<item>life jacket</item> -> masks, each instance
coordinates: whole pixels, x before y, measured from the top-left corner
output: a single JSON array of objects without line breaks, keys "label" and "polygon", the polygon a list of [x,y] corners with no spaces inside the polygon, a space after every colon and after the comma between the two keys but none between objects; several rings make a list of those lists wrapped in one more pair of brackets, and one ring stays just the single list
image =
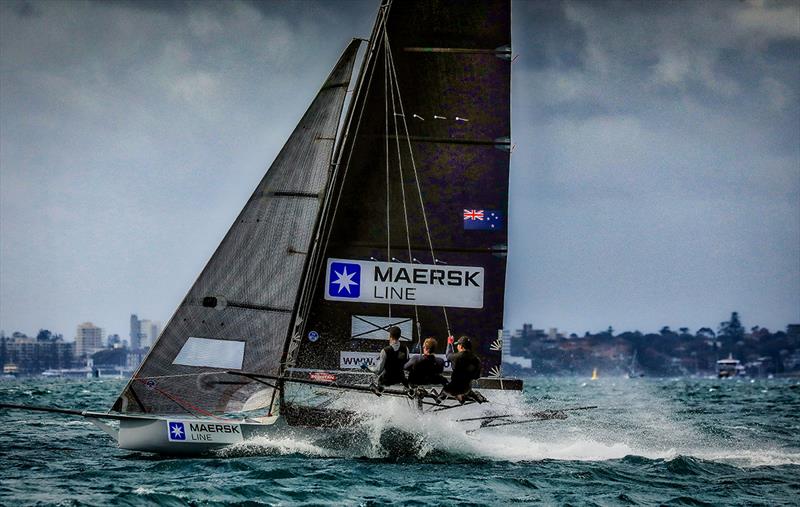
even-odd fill
[{"label": "life jacket", "polygon": [[391,345],[387,345],[383,350],[386,356],[384,367],[384,383],[391,384],[405,381],[404,366],[409,358],[409,354],[407,346],[401,343],[396,351]]},{"label": "life jacket", "polygon": [[451,380],[448,389],[450,392],[456,391],[465,393],[471,389],[471,381],[480,377],[481,365],[480,361],[477,356],[467,349],[465,351],[453,354],[450,358],[452,366]]},{"label": "life jacket", "polygon": [[415,363],[411,366],[409,374],[409,382],[413,384],[419,385],[439,383],[438,377],[443,372],[444,362],[432,354],[428,355],[423,355],[418,358]]}]

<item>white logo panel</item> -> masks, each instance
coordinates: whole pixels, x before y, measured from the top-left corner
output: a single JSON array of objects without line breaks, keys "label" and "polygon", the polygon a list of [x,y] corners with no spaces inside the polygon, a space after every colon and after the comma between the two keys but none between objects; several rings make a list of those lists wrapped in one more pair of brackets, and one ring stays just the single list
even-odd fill
[{"label": "white logo panel", "polygon": [[169,420],[167,423],[168,439],[173,442],[216,443],[235,443],[243,441],[240,424],[190,421],[175,421]]},{"label": "white logo panel", "polygon": [[484,267],[415,264],[337,259],[329,258],[327,262],[325,293],[325,300],[391,304],[472,308],[483,308]]}]

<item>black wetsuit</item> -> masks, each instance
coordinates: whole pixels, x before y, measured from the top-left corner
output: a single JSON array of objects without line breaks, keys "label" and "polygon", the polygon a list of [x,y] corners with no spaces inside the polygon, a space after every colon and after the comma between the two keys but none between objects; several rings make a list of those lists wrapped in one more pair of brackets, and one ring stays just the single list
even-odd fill
[{"label": "black wetsuit", "polygon": [[472,380],[480,378],[481,364],[477,356],[469,350],[465,350],[461,352],[448,354],[448,359],[451,363],[452,367],[451,381],[443,388],[448,393],[454,395],[460,395],[468,393],[471,389],[471,384]]},{"label": "black wetsuit", "polygon": [[413,385],[420,385],[439,384],[443,385],[447,384],[447,380],[441,374],[444,368],[444,361],[432,354],[428,355],[419,354],[414,356],[405,364],[404,368],[409,371],[408,382]]},{"label": "black wetsuit", "polygon": [[409,357],[409,351],[405,344],[401,344],[396,352],[391,345],[385,347],[383,351],[386,355],[385,363],[383,372],[378,376],[378,384],[385,386],[399,384],[408,385],[403,368]]}]

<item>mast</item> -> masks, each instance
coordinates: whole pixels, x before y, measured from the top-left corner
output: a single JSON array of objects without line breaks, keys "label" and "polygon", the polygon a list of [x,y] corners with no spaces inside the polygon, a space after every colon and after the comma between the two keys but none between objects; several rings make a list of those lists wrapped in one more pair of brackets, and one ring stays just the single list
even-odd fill
[{"label": "mast", "polygon": [[302,339],[309,305],[313,296],[314,285],[324,258],[324,248],[319,248],[329,233],[332,207],[343,162],[344,147],[350,138],[351,128],[358,129],[358,123],[352,126],[357,103],[363,112],[363,96],[365,89],[366,69],[370,67],[376,52],[376,37],[384,22],[391,0],[382,0],[376,18],[359,71],[356,86],[345,117],[342,122],[344,129],[331,161],[330,173],[324,201],[314,227],[315,235],[303,273],[300,294],[296,302],[291,326],[282,360],[282,371],[294,366],[299,345]]}]

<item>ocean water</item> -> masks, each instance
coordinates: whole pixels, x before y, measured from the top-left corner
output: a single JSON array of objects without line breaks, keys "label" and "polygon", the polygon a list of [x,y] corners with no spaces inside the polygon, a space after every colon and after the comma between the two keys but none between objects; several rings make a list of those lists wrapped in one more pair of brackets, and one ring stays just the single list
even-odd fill
[{"label": "ocean water", "polygon": [[[119,450],[109,437],[84,420],[56,415],[0,410],[0,505],[388,505],[800,505],[800,380],[599,379],[568,379],[529,379],[517,406],[500,408],[534,410],[597,404],[596,410],[574,413],[567,419],[465,433],[455,424],[415,423],[410,412],[392,413],[366,424],[358,443],[330,448],[289,436],[251,440],[212,456],[200,458],[171,458]],[[125,383],[120,380],[48,380],[0,381],[0,401],[103,410],[111,404]],[[413,443],[392,441],[392,426],[397,424],[413,435]],[[394,454],[396,446],[412,449],[411,453]]]}]

